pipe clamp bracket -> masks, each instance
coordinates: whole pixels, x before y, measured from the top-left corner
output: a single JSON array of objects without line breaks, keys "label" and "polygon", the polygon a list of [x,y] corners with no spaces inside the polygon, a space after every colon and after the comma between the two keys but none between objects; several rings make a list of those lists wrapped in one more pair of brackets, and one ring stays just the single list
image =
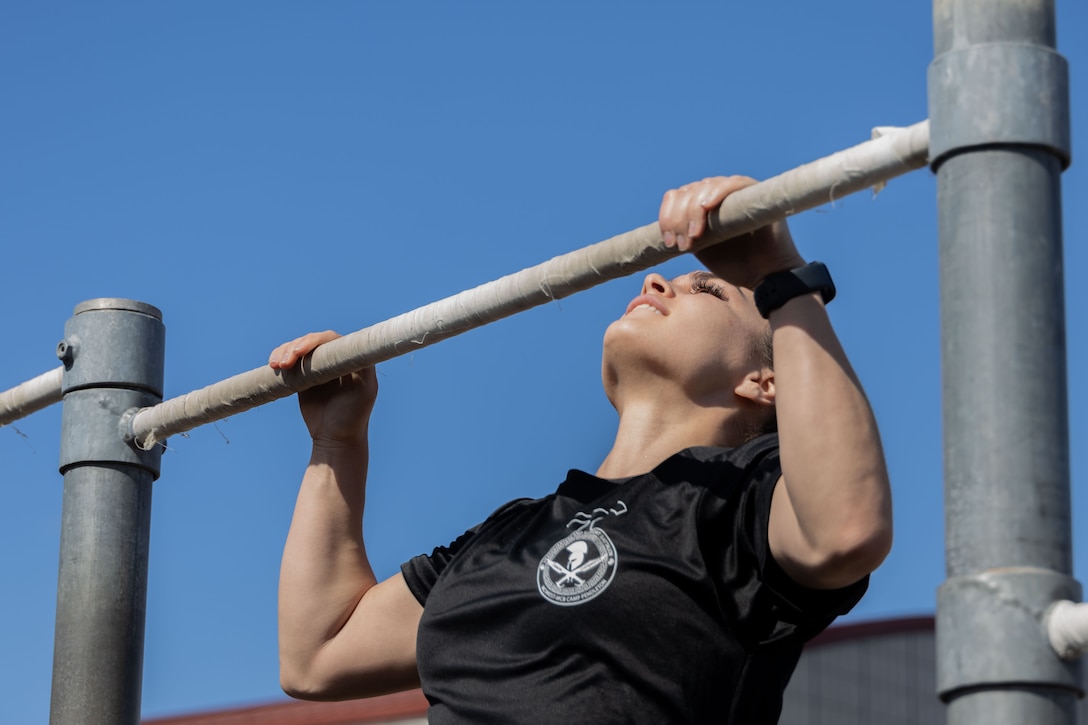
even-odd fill
[{"label": "pipe clamp bracket", "polygon": [[973,45],[951,50],[936,57],[928,67],[928,99],[931,128],[930,163],[934,170],[948,153],[967,148],[996,145],[1026,145],[1046,148],[1060,158],[1063,169],[1069,166],[1071,159],[1068,65],[1065,59],[1053,49],[1045,46],[1021,43],[991,43]]}]

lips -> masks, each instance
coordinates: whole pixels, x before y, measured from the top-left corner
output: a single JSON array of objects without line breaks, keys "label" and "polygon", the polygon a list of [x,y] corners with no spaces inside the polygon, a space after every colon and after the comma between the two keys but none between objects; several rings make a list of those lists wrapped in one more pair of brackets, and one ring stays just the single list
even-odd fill
[{"label": "lips", "polygon": [[654,295],[644,294],[632,300],[626,308],[625,315],[629,314],[635,310],[641,308],[647,308],[661,315],[668,315],[668,311],[660,299]]}]

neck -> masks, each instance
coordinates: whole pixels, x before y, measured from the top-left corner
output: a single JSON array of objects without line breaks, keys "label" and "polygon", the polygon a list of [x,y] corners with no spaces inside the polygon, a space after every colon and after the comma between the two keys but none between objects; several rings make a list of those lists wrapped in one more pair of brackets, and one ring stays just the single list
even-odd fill
[{"label": "neck", "polygon": [[696,446],[731,446],[739,444],[735,417],[739,412],[735,408],[718,405],[700,405],[687,400],[680,404],[650,400],[616,405],[621,417],[612,448],[598,469],[596,476],[613,479],[635,476],[651,470],[670,456],[686,448]]}]

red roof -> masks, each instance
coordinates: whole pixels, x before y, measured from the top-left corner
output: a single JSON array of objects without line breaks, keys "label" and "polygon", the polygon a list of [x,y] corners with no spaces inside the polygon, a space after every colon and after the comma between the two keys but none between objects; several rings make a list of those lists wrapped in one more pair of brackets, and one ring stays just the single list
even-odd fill
[{"label": "red roof", "polygon": [[420,689],[364,699],[335,702],[284,701],[257,706],[146,720],[142,721],[144,725],[351,725],[384,722],[424,717],[428,704]]}]

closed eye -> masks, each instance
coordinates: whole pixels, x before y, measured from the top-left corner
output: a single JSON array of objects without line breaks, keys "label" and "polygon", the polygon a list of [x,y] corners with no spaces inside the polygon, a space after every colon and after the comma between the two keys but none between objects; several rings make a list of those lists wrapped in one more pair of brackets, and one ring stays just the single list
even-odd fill
[{"label": "closed eye", "polygon": [[724,286],[714,281],[710,275],[693,275],[691,281],[691,291],[693,294],[700,293],[708,293],[713,295],[724,301],[729,299]]}]

